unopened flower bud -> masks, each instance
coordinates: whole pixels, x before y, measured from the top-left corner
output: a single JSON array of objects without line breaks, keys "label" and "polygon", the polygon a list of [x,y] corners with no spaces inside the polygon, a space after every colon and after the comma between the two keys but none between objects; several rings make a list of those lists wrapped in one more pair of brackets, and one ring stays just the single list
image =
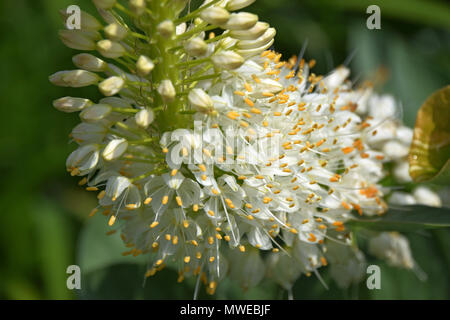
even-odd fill
[{"label": "unopened flower bud", "polygon": [[237,44],[237,48],[240,49],[251,49],[258,48],[264,46],[268,43],[274,38],[276,34],[276,30],[273,28],[269,28],[263,35],[258,38],[254,40],[243,40],[238,42]]},{"label": "unopened flower bud", "polygon": [[229,30],[247,30],[255,26],[255,25],[258,21],[258,17],[257,15],[245,12],[238,12],[240,13],[235,13],[231,14],[229,19],[225,25],[222,27]]},{"label": "unopened flower bud", "polygon": [[245,61],[243,57],[233,51],[221,51],[211,57],[215,66],[221,68],[229,70],[236,69],[240,67]]},{"label": "unopened flower bud", "polygon": [[154,64],[151,59],[146,56],[142,55],[138,58],[136,65],[137,71],[140,76],[145,76],[149,74],[154,68]]},{"label": "unopened flower bud", "polygon": [[94,5],[98,8],[103,9],[110,9],[116,4],[116,0],[93,0]]},{"label": "unopened flower bud", "polygon": [[213,102],[209,95],[204,91],[203,90],[198,88],[194,88],[189,92],[188,99],[189,101],[196,110],[200,112],[207,113],[211,112],[213,109]]},{"label": "unopened flower bud", "polygon": [[162,80],[161,83],[158,88],[158,91],[162,98],[163,98],[164,102],[169,103],[173,101],[176,95],[176,92],[171,80]]},{"label": "unopened flower bud", "polygon": [[175,32],[175,28],[174,23],[170,20],[166,20],[162,22],[157,26],[158,33],[159,32],[163,37],[167,38],[171,37],[174,33]]},{"label": "unopened flower bud", "polygon": [[85,145],[80,147],[70,154],[66,161],[66,168],[70,171],[72,175],[84,175],[88,173],[95,168],[98,163],[99,157],[99,146],[92,144],[88,144],[90,145]]},{"label": "unopened flower bud", "polygon": [[121,25],[117,23],[112,23],[105,27],[104,30],[105,33],[108,38],[115,41],[119,41],[125,38],[126,37],[128,32],[126,28]]},{"label": "unopened flower bud", "polygon": [[201,19],[205,21],[210,24],[217,25],[221,25],[225,24],[229,20],[230,16],[229,12],[225,9],[220,7],[214,6],[212,6],[202,11],[200,15]]},{"label": "unopened flower bud", "polygon": [[128,146],[128,144],[127,140],[122,138],[123,139],[115,139],[110,141],[107,145],[103,151],[102,155],[105,160],[110,161],[118,158],[123,155],[123,153],[127,150]]},{"label": "unopened flower bud", "polygon": [[135,120],[137,125],[143,128],[146,128],[153,122],[154,118],[154,112],[150,109],[146,108],[141,110],[135,115]]},{"label": "unopened flower bud", "polygon": [[72,112],[76,112],[82,110],[87,107],[93,104],[89,99],[72,97],[64,97],[59,99],[58,99],[53,102],[53,105],[57,110],[69,113]]},{"label": "unopened flower bud", "polygon": [[126,51],[124,47],[120,44],[119,43],[108,40],[102,40],[98,42],[97,43],[97,50],[105,57],[109,58],[113,58],[113,59],[121,57]]},{"label": "unopened flower bud", "polygon": [[73,63],[79,68],[85,70],[93,72],[102,72],[106,70],[107,68],[107,63],[100,59],[90,54],[84,53],[83,53],[75,55],[72,59]]},{"label": "unopened flower bud", "polygon": [[241,55],[243,57],[247,59],[253,56],[257,55],[266,50],[270,48],[274,42],[274,39],[271,39],[269,42],[264,45],[260,47],[249,49],[245,49],[237,50],[237,53]]},{"label": "unopened flower bud", "polygon": [[403,267],[409,269],[414,268],[414,261],[411,252],[408,239],[404,236],[396,232],[382,232],[376,237],[370,239],[369,244],[369,252],[375,256],[380,259],[386,259],[389,264],[393,266],[399,267]]},{"label": "unopened flower bud", "polygon": [[239,10],[248,6],[254,3],[257,0],[231,0],[227,2],[226,7],[228,10],[233,11]]},{"label": "unopened flower bud", "polygon": [[143,15],[141,14],[145,13],[146,5],[145,0],[130,0],[129,2],[129,6],[131,11],[138,16]]},{"label": "unopened flower bud", "polygon": [[85,122],[96,122],[101,120],[108,116],[111,112],[112,110],[111,106],[104,104],[94,104],[84,109],[80,114],[80,118]]},{"label": "unopened flower bud", "polygon": [[98,75],[94,73],[84,70],[72,70],[70,71],[63,71],[57,72],[49,77],[50,82],[56,85],[66,87],[75,87],[73,88],[83,87],[98,83],[99,79]]},{"label": "unopened flower bud", "polygon": [[435,193],[435,192],[428,188],[423,186],[419,186],[421,187],[417,187],[413,192],[413,195],[416,200],[418,204],[435,207],[440,207],[442,206],[442,202],[438,194]]},{"label": "unopened flower bud", "polygon": [[123,88],[124,84],[124,80],[120,77],[116,76],[113,76],[106,79],[99,84],[99,89],[103,95],[107,96],[111,96],[116,94]]},{"label": "unopened flower bud", "polygon": [[253,27],[247,30],[231,30],[228,35],[232,38],[242,40],[254,40],[258,38],[264,34],[267,30],[269,28],[269,24],[265,22],[260,22],[258,21]]},{"label": "unopened flower bud", "polygon": [[96,45],[96,41],[102,37],[97,31],[85,30],[59,30],[59,36],[61,40],[67,47],[78,50],[85,50],[87,51],[91,50],[95,50]]},{"label": "unopened flower bud", "polygon": [[198,37],[195,37],[185,42],[184,47],[187,53],[191,56],[195,56],[195,57],[204,55],[207,51],[208,46],[204,40]]}]

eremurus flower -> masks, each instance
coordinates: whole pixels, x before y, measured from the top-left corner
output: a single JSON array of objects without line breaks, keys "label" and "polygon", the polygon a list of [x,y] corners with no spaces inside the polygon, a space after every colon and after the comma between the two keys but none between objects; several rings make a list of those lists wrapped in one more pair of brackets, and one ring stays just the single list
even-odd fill
[{"label": "eremurus flower", "polygon": [[265,275],[266,266],[260,251],[272,252],[266,263],[272,274],[280,268],[293,269],[291,273],[275,276],[286,288],[302,273],[309,274],[328,264],[327,240],[331,239],[345,245],[351,242],[351,234],[344,224],[353,214],[366,215],[384,214],[386,207],[379,181],[384,177],[383,164],[385,157],[383,151],[372,147],[371,143],[384,117],[367,116],[365,106],[371,88],[353,89],[347,68],[341,67],[324,77],[310,72],[315,62],[294,58],[284,62],[281,55],[271,50],[276,31],[253,14],[235,11],[252,4],[255,0],[212,0],[191,11],[186,0],[128,1],[128,8],[116,0],[93,0],[105,23],[83,12],[82,30],[65,30],[60,33],[63,42],[70,48],[92,52],[75,55],[73,60],[78,70],[57,72],[49,80],[56,85],[76,87],[96,85],[105,97],[96,103],[84,98],[65,97],[54,101],[54,107],[65,112],[80,112],[82,123],[73,130],[71,137],[79,146],[67,159],[67,169],[73,176],[85,176],[81,182],[89,190],[99,191],[99,205],[93,212],[101,211],[107,217],[110,227],[119,230],[128,250],[123,255],[149,254],[150,267],[146,275],[151,276],[169,261],[175,261],[179,271],[179,281],[192,274],[205,282],[208,293],[214,293],[219,281],[230,271],[245,287],[253,286]]}]

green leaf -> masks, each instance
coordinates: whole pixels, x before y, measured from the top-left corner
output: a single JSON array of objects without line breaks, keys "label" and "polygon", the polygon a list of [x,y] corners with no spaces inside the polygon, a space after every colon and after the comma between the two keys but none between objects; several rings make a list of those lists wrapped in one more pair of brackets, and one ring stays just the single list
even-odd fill
[{"label": "green leaf", "polygon": [[360,227],[368,229],[392,231],[411,231],[419,229],[427,228],[450,227],[450,209],[446,208],[439,208],[415,205],[416,206],[406,206],[401,209],[389,209],[388,212],[381,216],[369,217],[359,217],[355,216],[348,224],[352,227]]},{"label": "green leaf", "polygon": [[441,182],[448,183],[450,176],[450,85],[435,92],[427,99],[418,112],[409,158],[410,170],[411,177],[417,182],[421,182],[438,178],[435,182]]},{"label": "green leaf", "polygon": [[145,263],[146,257],[142,255],[136,257],[132,256],[123,256],[122,253],[130,248],[126,248],[118,233],[107,236],[106,232],[113,230],[108,226],[106,218],[99,213],[86,222],[86,224],[81,232],[78,245],[78,265],[80,266],[82,274],[84,274],[116,264],[128,264]]}]

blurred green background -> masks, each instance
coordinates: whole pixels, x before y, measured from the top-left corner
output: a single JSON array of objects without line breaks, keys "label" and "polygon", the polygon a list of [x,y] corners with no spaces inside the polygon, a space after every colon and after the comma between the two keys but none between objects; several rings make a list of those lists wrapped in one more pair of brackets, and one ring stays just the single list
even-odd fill
[{"label": "blurred green background", "polygon": [[[0,172],[1,176],[0,203],[0,299],[136,298],[192,298],[194,282],[188,281],[181,285],[176,283],[176,272],[167,270],[149,279],[143,288],[144,264],[134,264],[133,258],[116,255],[122,250],[119,238],[105,236],[105,223],[100,216],[88,220],[87,215],[96,202],[95,196],[76,186],[77,179],[65,173],[65,159],[75,146],[68,144],[68,134],[78,121],[77,116],[56,112],[51,101],[62,96],[88,96],[95,101],[99,96],[96,88],[72,89],[54,87],[47,80],[49,75],[59,70],[72,69],[71,56],[76,52],[63,46],[56,33],[63,26],[57,11],[74,3],[92,14],[95,10],[89,0],[2,0],[0,4],[0,56],[2,75],[0,82],[1,109],[4,114],[1,127]],[[248,9],[277,28],[276,49],[287,58],[299,52],[307,39],[306,59],[317,59],[316,73],[326,73],[352,56],[352,79],[383,79],[377,89],[382,92],[392,93],[403,105],[405,122],[413,127],[416,112],[427,96],[450,82],[450,5],[446,1],[395,0],[380,1],[350,0],[259,0]],[[382,264],[382,289],[368,292],[364,285],[346,290],[338,290],[325,271],[322,275],[331,288],[327,291],[315,277],[299,279],[294,288],[294,298],[450,299],[450,233],[446,230],[416,232],[408,234],[415,258],[430,279],[421,283],[412,272],[392,268]],[[216,298],[255,298],[268,299],[286,298],[286,293],[271,282],[265,281],[257,288],[244,292],[234,282],[226,281],[219,287]],[[82,291],[77,293],[66,289],[66,267],[73,264],[80,264],[83,272]],[[382,30],[366,29],[366,9],[371,3],[381,6]],[[202,291],[200,298],[206,298]]]}]

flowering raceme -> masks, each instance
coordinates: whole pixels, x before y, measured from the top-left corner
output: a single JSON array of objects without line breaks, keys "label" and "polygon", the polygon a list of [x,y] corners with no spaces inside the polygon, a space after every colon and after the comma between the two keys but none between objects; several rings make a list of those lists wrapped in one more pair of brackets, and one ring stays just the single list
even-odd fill
[{"label": "flowering raceme", "polygon": [[[191,12],[187,0],[129,0],[128,7],[115,0],[93,0],[105,24],[83,11],[81,30],[61,30],[60,36],[65,45],[73,49],[99,52],[99,58],[90,53],[77,54],[72,58],[77,70],[57,72],[49,78],[53,84],[72,87],[96,85],[105,97],[96,103],[84,98],[64,97],[54,101],[54,107],[63,112],[80,112],[81,123],[72,130],[71,137],[79,146],[67,159],[67,169],[72,176],[85,176],[79,183],[98,193],[99,204],[91,214],[101,211],[108,219],[109,226],[119,232],[128,249],[123,255],[148,254],[150,267],[145,276],[151,276],[170,262],[174,262],[179,272],[179,281],[193,274],[205,283],[208,293],[213,294],[220,280],[229,274],[247,288],[255,285],[267,274],[288,290],[301,274],[317,273],[317,269],[330,263],[338,282],[345,286],[362,277],[363,256],[352,244],[352,236],[345,224],[353,215],[382,215],[387,208],[379,182],[385,175],[383,163],[394,159],[396,149],[385,145],[396,138],[407,146],[412,138],[388,127],[394,115],[368,87],[353,89],[347,68],[340,67],[325,77],[310,72],[314,64],[295,57],[283,62],[280,55],[270,49],[277,31],[253,14],[239,11],[255,0],[210,0]],[[374,250],[385,244],[379,241]]]}]

